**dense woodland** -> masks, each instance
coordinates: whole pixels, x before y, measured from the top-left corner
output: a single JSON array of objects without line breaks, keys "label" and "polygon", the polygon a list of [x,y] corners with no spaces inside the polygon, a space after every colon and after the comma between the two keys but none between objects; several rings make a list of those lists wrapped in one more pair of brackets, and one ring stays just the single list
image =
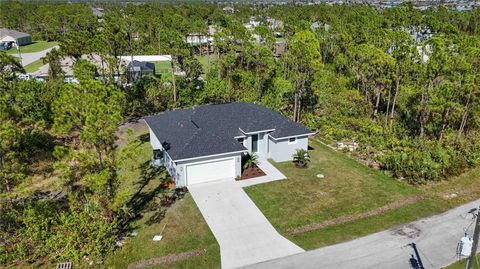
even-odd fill
[{"label": "dense woodland", "polygon": [[[16,74],[24,71],[18,61],[5,53],[0,53],[0,264],[7,266],[42,262],[100,260],[114,249],[116,238],[126,227],[132,214],[128,196],[122,189],[117,170],[126,152],[117,150],[115,132],[125,120],[172,109],[202,104],[238,101],[257,102],[278,111],[318,132],[318,137],[328,143],[356,141],[359,146],[353,155],[368,165],[384,170],[399,179],[414,184],[442,180],[476,166],[480,161],[480,10],[456,11],[441,8],[419,11],[408,3],[396,8],[381,10],[359,5],[274,6],[270,7],[236,6],[233,14],[225,14],[221,6],[205,4],[148,4],[120,6],[105,3],[105,15],[99,21],[87,4],[49,4],[8,1],[0,4],[0,26],[31,33],[36,40],[60,41],[60,49],[50,52],[43,61],[50,64],[48,82],[19,81]],[[132,54],[172,54],[172,67],[186,71],[184,76],[147,77],[130,87],[115,81],[113,77],[122,72],[117,56]],[[61,182],[63,190],[61,197],[23,196],[15,192],[16,186],[30,179],[37,161],[49,162],[48,168]],[[188,46],[184,37],[190,33],[207,33],[209,25],[215,25],[214,46],[205,50]],[[284,23],[278,30],[286,44],[285,54],[274,58],[275,34],[268,26],[266,18],[274,18]],[[64,84],[59,59],[65,56],[76,58],[74,74],[80,83]],[[98,54],[107,68],[101,71],[80,56]],[[264,23],[252,30],[247,30],[243,25],[253,15]],[[200,52],[211,56],[207,67],[203,66],[196,57]],[[427,29],[430,34],[423,38],[414,38],[410,33],[424,33]],[[263,36],[263,42],[254,41],[252,34]],[[311,28],[315,21],[321,27]]]}]

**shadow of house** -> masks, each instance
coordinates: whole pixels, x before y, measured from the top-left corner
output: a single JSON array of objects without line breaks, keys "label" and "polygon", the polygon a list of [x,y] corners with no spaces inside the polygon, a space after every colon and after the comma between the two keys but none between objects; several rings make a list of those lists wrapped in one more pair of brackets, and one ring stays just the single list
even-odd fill
[{"label": "shadow of house", "polygon": [[131,83],[136,81],[145,76],[153,76],[155,73],[155,66],[153,63],[134,60],[127,65],[127,79],[129,83]]}]

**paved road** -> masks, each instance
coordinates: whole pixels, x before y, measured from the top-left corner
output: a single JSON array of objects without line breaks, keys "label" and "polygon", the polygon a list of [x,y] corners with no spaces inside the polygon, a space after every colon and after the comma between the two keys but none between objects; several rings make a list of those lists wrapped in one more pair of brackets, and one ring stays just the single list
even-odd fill
[{"label": "paved road", "polygon": [[[54,48],[58,48],[58,46],[54,46],[54,47],[38,52],[28,53],[21,53],[22,63],[23,66],[25,66],[31,63],[36,61],[45,56],[46,56],[47,52],[48,52]],[[14,56],[18,58],[20,58],[20,55],[18,54],[11,54]]]},{"label": "paved road", "polygon": [[[233,179],[227,179],[220,181],[195,185],[189,187],[191,194],[220,246],[222,268],[234,268],[304,252],[304,250],[283,237],[274,228],[264,216],[243,190],[240,184]],[[263,181],[269,179],[260,179]]]},{"label": "paved road", "polygon": [[421,259],[425,268],[442,268],[456,261],[456,252],[457,244],[464,233],[464,228],[469,227],[470,237],[473,233],[473,216],[466,214],[469,210],[479,205],[480,199],[439,215],[399,227],[374,234],[351,241],[290,256],[245,267],[253,269],[272,268],[278,269],[285,268],[333,268],[337,269],[364,268],[377,268],[402,269],[411,268],[410,263],[411,255],[415,253],[409,244],[416,243]]}]

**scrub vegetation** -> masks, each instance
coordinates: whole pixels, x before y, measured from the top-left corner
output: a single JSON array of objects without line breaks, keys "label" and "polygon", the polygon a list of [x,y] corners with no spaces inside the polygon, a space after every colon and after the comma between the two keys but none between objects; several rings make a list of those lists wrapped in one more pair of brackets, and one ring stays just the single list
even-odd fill
[{"label": "scrub vegetation", "polygon": [[[236,5],[233,13],[225,13],[220,5],[204,3],[144,3],[138,4],[94,3],[103,9],[103,15],[93,14],[91,3],[35,2],[6,0],[0,6],[0,27],[30,33],[35,40],[46,40],[22,48],[22,52],[41,50],[58,42],[59,48],[48,53],[41,61],[49,64],[48,79],[44,82],[18,80],[18,74],[26,71],[9,52],[0,52],[0,263],[5,267],[51,267],[55,262],[72,261],[79,266],[99,262],[114,267],[146,259],[190,252],[191,258],[178,262],[178,267],[215,267],[218,263],[218,248],[193,206],[190,196],[171,193],[171,180],[163,169],[151,169],[148,164],[151,152],[143,135],[129,142],[119,140],[118,127],[130,120],[172,109],[204,104],[242,101],[262,104],[318,132],[318,137],[332,145],[356,141],[356,149],[347,157],[314,141],[308,168],[298,169],[291,163],[276,164],[290,180],[249,188],[248,192],[265,214],[283,234],[307,249],[352,238],[443,210],[458,203],[479,197],[478,177],[480,157],[480,71],[480,9],[457,11],[441,7],[422,11],[407,3],[395,8],[381,10],[365,5],[285,5],[260,8],[252,5]],[[169,68],[178,71],[142,78],[134,83],[128,83],[118,56],[133,55],[169,54],[173,57]],[[369,212],[393,204],[394,209],[372,216],[296,235],[288,233],[292,229]],[[167,222],[165,241],[160,242],[157,255],[153,249],[124,250],[141,244],[141,238],[148,238]],[[209,25],[214,25],[213,44],[189,45],[185,39],[191,33],[208,33]],[[138,194],[147,195],[151,202],[173,195],[170,211],[160,206],[153,213],[145,208],[150,202],[137,202]],[[60,60],[68,56],[74,61],[73,74],[79,83],[67,83]],[[116,243],[137,226],[140,234],[120,248]],[[192,223],[194,218],[199,224],[191,234],[181,222]],[[252,30],[243,25],[251,19],[260,24]],[[155,214],[156,225],[150,226],[144,217]],[[84,58],[98,55],[99,63],[94,64]],[[284,42],[285,51],[277,51],[276,42]],[[170,235],[177,235],[182,242],[173,241]],[[315,178],[316,173],[325,174],[325,179]],[[411,203],[397,207],[405,199]],[[272,27],[271,19],[281,22]]]}]

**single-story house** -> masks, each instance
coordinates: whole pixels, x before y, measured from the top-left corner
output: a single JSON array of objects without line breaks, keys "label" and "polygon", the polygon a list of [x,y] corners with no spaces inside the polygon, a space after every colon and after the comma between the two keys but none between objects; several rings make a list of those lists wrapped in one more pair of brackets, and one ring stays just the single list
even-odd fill
[{"label": "single-story house", "polygon": [[127,75],[127,79],[129,83],[134,82],[141,78],[141,77],[151,75],[155,75],[155,63],[136,61],[138,60],[135,60],[130,62],[127,66],[127,70],[126,71]]},{"label": "single-story house", "polygon": [[235,12],[235,11],[234,7],[228,6],[227,6],[223,8],[223,12],[226,14],[230,14]]},{"label": "single-story house", "polygon": [[165,112],[157,115],[144,118],[150,130],[150,142],[154,152],[153,165],[164,165],[178,187],[228,178],[233,180],[242,174],[242,156],[248,152],[256,153],[261,163],[267,159],[272,159],[277,162],[289,161],[298,148],[308,150],[308,137],[314,135],[312,131],[301,125],[290,120],[278,113],[260,105],[249,103],[240,102],[234,103],[211,105],[204,105],[187,109],[182,109]]},{"label": "single-story house", "polygon": [[18,45],[19,46],[27,45],[31,43],[32,43],[32,39],[31,35],[14,30],[4,28],[0,28],[0,43],[13,43]]}]

